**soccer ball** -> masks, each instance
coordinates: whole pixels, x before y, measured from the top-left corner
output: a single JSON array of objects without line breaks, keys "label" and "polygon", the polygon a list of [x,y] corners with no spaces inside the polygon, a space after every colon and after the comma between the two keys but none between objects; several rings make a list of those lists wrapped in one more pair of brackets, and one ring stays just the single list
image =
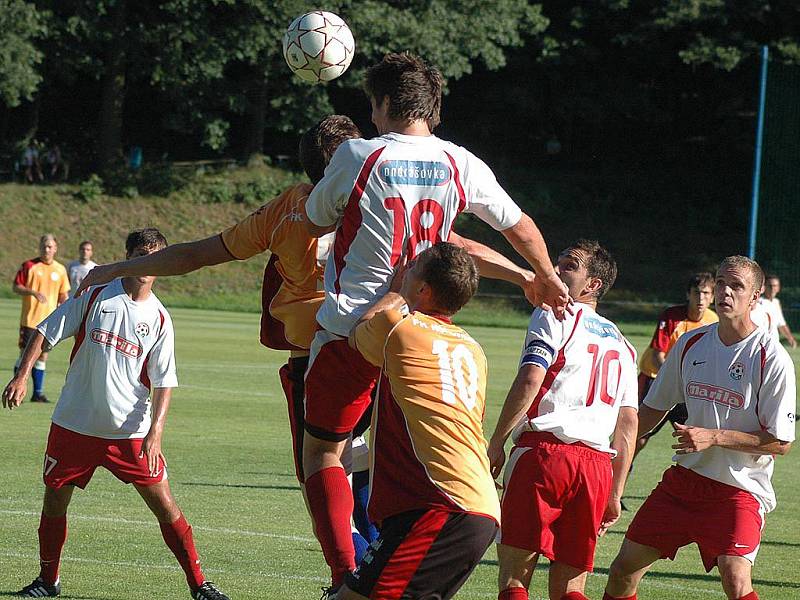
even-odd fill
[{"label": "soccer ball", "polygon": [[354,38],[347,24],[338,16],[332,13],[323,11],[313,11],[296,18],[290,25],[283,37],[283,51],[284,57],[291,70],[302,79],[309,82],[331,81],[343,74],[350,64],[355,48]]}]

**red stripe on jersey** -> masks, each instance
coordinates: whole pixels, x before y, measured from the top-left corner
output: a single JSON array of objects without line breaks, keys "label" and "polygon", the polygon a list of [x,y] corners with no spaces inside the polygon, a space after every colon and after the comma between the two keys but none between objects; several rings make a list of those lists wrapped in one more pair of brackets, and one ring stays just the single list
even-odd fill
[{"label": "red stripe on jersey", "polygon": [[75,341],[69,359],[69,363],[71,364],[76,354],[83,342],[85,337],[86,322],[90,311],[97,297],[106,286],[102,286],[96,288],[92,291],[88,305],[85,311],[77,333],[75,336]]},{"label": "red stripe on jersey", "polygon": [[764,346],[760,344],[760,380],[758,389],[756,393],[756,403],[755,410],[757,418],[763,432],[768,428],[761,422],[759,411],[760,392],[763,385],[764,379],[764,373],[766,362],[766,350]]},{"label": "red stripe on jersey", "polygon": [[386,147],[381,147],[373,152],[366,160],[358,176],[351,192],[344,212],[342,224],[336,233],[333,252],[334,265],[336,270],[336,277],[334,285],[336,294],[341,292],[339,278],[345,264],[345,258],[361,224],[362,218],[359,204],[364,192],[368,179],[377,160]]},{"label": "red stripe on jersey", "polygon": [[[151,381],[147,370],[149,361],[150,354],[152,351],[152,346],[150,351],[143,362],[139,378],[140,382],[148,389],[152,389]],[[164,323],[166,318],[163,312],[159,308],[159,329],[158,336],[160,336],[163,330]]]},{"label": "red stripe on jersey", "polygon": [[419,518],[394,552],[382,571],[373,588],[371,596],[383,600],[399,600],[403,595],[409,583],[446,523],[449,516],[447,512],[435,511],[428,511]]},{"label": "red stripe on jersey", "polygon": [[528,419],[532,419],[538,416],[538,411],[540,403],[542,399],[550,389],[554,381],[565,365],[565,348],[574,334],[580,321],[582,314],[582,309],[580,309],[576,316],[573,329],[565,342],[560,349],[556,359],[547,371],[542,384],[531,406],[527,412]]},{"label": "red stripe on jersey", "polygon": [[[374,454],[368,510],[370,518],[377,523],[390,516],[413,510],[437,508],[449,511],[462,509],[437,487],[428,475],[425,466],[417,457],[403,411],[393,396],[388,379],[382,374],[379,393],[374,409],[377,413],[372,432],[372,444]],[[396,482],[403,482],[400,487]]]},{"label": "red stripe on jersey", "polygon": [[453,178],[455,182],[457,189],[459,197],[459,204],[458,211],[459,213],[463,211],[466,205],[466,196],[462,185],[460,179],[460,173],[457,167],[454,159],[449,153],[445,152],[445,154],[448,158],[454,172]]},{"label": "red stripe on jersey", "polygon": [[692,335],[688,340],[682,351],[680,361],[680,369],[682,373],[683,363],[685,358],[690,348],[702,338],[706,333],[705,331]]},{"label": "red stripe on jersey", "polygon": [[284,279],[275,266],[279,259],[277,254],[272,254],[265,268],[262,286],[262,309],[260,329],[260,343],[266,347],[278,350],[303,350],[303,348],[293,345],[287,340],[284,323],[274,317],[270,311],[272,302],[284,283]]}]

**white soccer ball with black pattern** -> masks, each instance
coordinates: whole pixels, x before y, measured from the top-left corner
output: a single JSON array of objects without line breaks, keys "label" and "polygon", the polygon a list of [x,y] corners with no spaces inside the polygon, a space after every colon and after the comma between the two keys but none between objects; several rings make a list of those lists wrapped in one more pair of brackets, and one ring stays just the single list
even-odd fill
[{"label": "white soccer ball with black pattern", "polygon": [[313,11],[296,18],[290,25],[283,37],[283,51],[284,57],[291,70],[303,80],[314,83],[331,81],[344,73],[349,66],[353,57],[355,46],[353,35],[346,23],[338,15],[324,11]]}]

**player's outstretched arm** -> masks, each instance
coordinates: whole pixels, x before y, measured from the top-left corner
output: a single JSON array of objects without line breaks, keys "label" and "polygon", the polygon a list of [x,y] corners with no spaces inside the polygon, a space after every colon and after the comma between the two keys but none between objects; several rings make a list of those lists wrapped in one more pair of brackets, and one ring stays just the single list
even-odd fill
[{"label": "player's outstretched arm", "polygon": [[90,270],[76,291],[75,296],[79,295],[90,286],[101,285],[120,277],[155,276],[170,276],[186,274],[201,268],[235,260],[225,246],[220,235],[215,235],[205,239],[172,245],[157,252],[120,262],[97,266]]},{"label": "player's outstretched arm", "polygon": [[22,356],[19,367],[15,375],[5,388],[2,395],[3,406],[12,409],[19,406],[22,402],[26,394],[27,388],[27,382],[30,376],[33,365],[42,352],[45,341],[44,337],[38,330],[29,341]]},{"label": "player's outstretched arm", "polygon": [[533,285],[536,305],[549,310],[553,310],[557,318],[562,319],[571,301],[567,287],[556,274],[549,257],[546,244],[538,228],[530,217],[523,213],[519,222],[515,225],[506,229],[501,232],[516,250],[532,266],[536,276]]},{"label": "player's outstretched arm", "polygon": [[538,365],[526,364],[520,368],[504,403],[494,432],[489,442],[488,451],[492,476],[496,478],[500,475],[505,459],[505,442],[515,427],[526,413],[540,389],[546,373],[545,369]]},{"label": "player's outstretched arm", "polygon": [[711,429],[683,425],[675,423],[675,430],[672,435],[677,439],[672,448],[676,450],[676,454],[688,454],[701,451],[714,446],[756,454],[769,455],[784,455],[788,453],[791,447],[791,442],[779,440],[772,434],[767,431],[742,432],[733,430]]},{"label": "player's outstretched arm", "polygon": [[600,525],[599,535],[604,535],[607,530],[618,520],[621,513],[621,501],[627,477],[634,453],[639,421],[636,408],[625,406],[620,408],[614,433],[610,447],[618,453],[612,461],[612,469],[613,473],[612,484],[606,509]]},{"label": "player's outstretched arm", "polygon": [[535,299],[533,285],[535,276],[533,272],[520,267],[498,252],[478,242],[451,232],[449,238],[450,242],[465,249],[475,262],[481,277],[502,280],[516,285],[521,288],[530,302],[534,305]]},{"label": "player's outstretched arm", "polygon": [[154,388],[151,400],[152,404],[151,423],[150,429],[143,441],[140,458],[145,457],[147,458],[149,472],[152,477],[158,475],[159,461],[159,457],[162,457],[161,444],[162,436],[171,397],[172,388]]}]

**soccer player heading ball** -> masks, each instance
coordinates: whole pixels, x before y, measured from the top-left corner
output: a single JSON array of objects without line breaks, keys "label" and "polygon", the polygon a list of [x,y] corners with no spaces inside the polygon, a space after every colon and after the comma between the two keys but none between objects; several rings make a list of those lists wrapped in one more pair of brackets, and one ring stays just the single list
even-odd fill
[{"label": "soccer player heading ball", "polygon": [[[199,600],[228,600],[227,596],[205,579],[193,541],[192,530],[171,494],[160,443],[173,388],[177,386],[172,322],[166,310],[151,290],[155,278],[150,276],[119,278],[107,285],[90,288],[85,294],[64,303],[38,325],[23,353],[19,370],[3,392],[3,405],[11,409],[20,405],[25,395],[27,381],[37,356],[66,338],[75,337],[65,384],[53,413],[44,464],[45,493],[39,529],[40,575],[18,595],[29,597],[51,597],[60,595],[59,569],[62,549],[67,537],[67,511],[75,486],[85,489],[97,467],[104,467],[123,482],[132,484],[158,520],[164,540],[184,570],[192,598]],[[150,228],[132,232],[125,241],[127,258],[150,254],[168,245],[160,231]]]}]

